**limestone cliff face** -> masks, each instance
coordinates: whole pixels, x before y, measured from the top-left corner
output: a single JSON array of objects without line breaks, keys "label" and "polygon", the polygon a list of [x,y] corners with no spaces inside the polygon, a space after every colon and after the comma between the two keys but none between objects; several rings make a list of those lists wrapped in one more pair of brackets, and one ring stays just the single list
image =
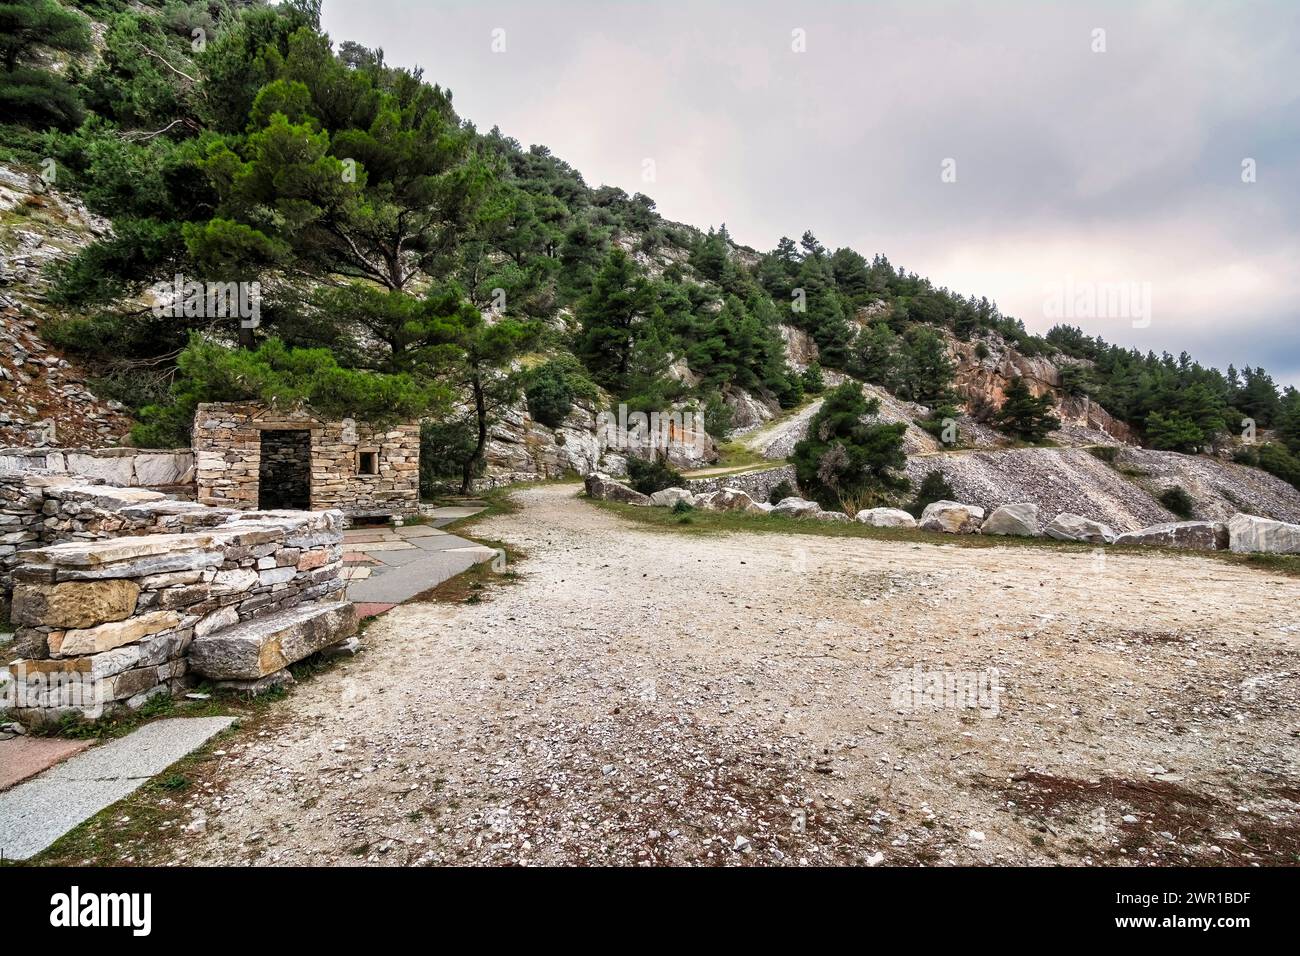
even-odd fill
[{"label": "limestone cliff face", "polygon": [[[1098,434],[1077,436],[1084,442],[1093,443],[1099,439],[1104,443],[1106,438],[1125,444],[1136,444],[1136,438],[1129,426],[1115,419],[1098,404],[1085,396],[1071,396],[1062,389],[1061,366],[1077,361],[1059,355],[1055,360],[1042,356],[1026,356],[1007,344],[998,336],[990,336],[968,343],[947,335],[951,355],[956,367],[954,377],[955,389],[970,412],[1001,408],[1007,388],[1014,379],[1021,377],[1035,395],[1051,394],[1057,405],[1057,413],[1064,425]],[[978,353],[980,343],[988,350],[982,359]]]},{"label": "limestone cliff face", "polygon": [[120,444],[132,422],[117,403],[100,399],[88,386],[86,372],[47,345],[39,334],[39,322],[55,314],[45,299],[49,282],[45,268],[68,257],[108,231],[108,222],[89,213],[82,204],[50,187],[32,170],[0,165],[0,446],[37,447],[106,447]]},{"label": "limestone cliff face", "polygon": [[[533,419],[523,403],[508,409],[490,429],[486,452],[488,486],[513,480],[533,480],[599,471],[616,476],[626,475],[628,456],[647,458],[653,453],[650,443],[635,432],[633,420],[624,428],[618,418],[618,410],[613,411],[614,428],[598,428],[599,409],[592,403],[578,400],[559,427],[551,428]],[[667,460],[679,470],[700,468],[717,460],[717,444],[701,428],[683,427],[689,421],[683,416],[682,426],[672,425],[667,444]]]},{"label": "limestone cliff face", "polygon": [[[977,423],[1002,406],[1007,388],[1015,378],[1023,378],[1034,395],[1052,394],[1064,428],[1053,438],[1064,444],[1137,444],[1136,436],[1128,425],[1115,419],[1101,406],[1085,396],[1072,396],[1063,390],[1061,370],[1066,364],[1084,364],[1065,356],[1026,356],[993,333],[967,343],[944,331],[950,357],[954,364],[954,387],[971,419]],[[818,348],[806,331],[782,324],[781,330],[787,362],[794,369],[801,372],[818,359]],[[889,309],[882,303],[874,303],[855,314],[856,325],[863,326],[885,317]],[[823,372],[829,385],[837,384],[843,377]],[[991,435],[977,444],[998,444],[996,437]]]}]

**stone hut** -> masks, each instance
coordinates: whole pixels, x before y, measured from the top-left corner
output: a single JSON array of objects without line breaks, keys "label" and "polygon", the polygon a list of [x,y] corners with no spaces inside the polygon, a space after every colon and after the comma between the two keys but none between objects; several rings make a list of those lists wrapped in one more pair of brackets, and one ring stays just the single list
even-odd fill
[{"label": "stone hut", "polygon": [[200,504],[248,510],[340,510],[350,518],[417,514],[419,505],[419,425],[411,423],[382,428],[349,419],[338,421],[322,418],[308,408],[281,409],[261,403],[206,403],[198,406],[192,432],[197,499]]}]

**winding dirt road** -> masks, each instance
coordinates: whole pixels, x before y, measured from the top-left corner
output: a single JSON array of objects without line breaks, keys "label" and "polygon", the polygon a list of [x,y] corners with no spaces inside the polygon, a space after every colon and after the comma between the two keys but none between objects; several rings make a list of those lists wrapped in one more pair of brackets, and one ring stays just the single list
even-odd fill
[{"label": "winding dirt road", "polygon": [[[1300,835],[1300,605],[1298,580],[1191,556],[1108,555],[1014,546],[988,549],[798,535],[687,535],[641,528],[581,500],[568,484],[520,491],[521,511],[482,523],[471,533],[506,540],[527,552],[517,583],[492,586],[478,603],[421,603],[399,607],[369,627],[364,653],[302,684],[270,713],[225,742],[149,862],[224,863],[853,864],[1296,862]],[[946,677],[963,696],[930,693]]]}]

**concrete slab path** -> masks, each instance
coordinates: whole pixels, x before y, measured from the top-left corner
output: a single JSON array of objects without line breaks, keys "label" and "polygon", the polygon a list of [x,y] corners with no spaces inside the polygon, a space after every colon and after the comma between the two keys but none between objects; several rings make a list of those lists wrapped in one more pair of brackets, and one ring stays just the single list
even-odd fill
[{"label": "concrete slab path", "polygon": [[128,735],[87,750],[0,795],[0,859],[25,860],[47,848],[67,832],[129,794],[234,722],[234,717],[170,718],[147,724]]},{"label": "concrete slab path", "polygon": [[[479,563],[494,559],[496,551],[473,541],[426,524],[390,529],[357,529],[344,532],[344,576],[348,579],[347,598],[355,603],[393,606],[421,594]],[[477,513],[482,508],[447,508],[434,510],[450,514],[440,515],[450,522]]]}]

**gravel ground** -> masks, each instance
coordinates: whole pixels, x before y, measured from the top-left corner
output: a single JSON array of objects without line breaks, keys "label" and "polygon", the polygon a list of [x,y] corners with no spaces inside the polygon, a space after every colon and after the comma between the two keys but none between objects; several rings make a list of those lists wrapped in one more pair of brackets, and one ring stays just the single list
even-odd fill
[{"label": "gravel ground", "polygon": [[[519,491],[522,511],[478,524],[473,533],[507,541],[525,550],[518,583],[493,586],[479,603],[408,603],[370,626],[364,653],[302,684],[271,716],[226,741],[188,803],[184,837],[160,842],[162,862],[285,864],[712,864],[1297,863],[1300,842],[1298,580],[1200,558],[1010,547],[989,549],[796,535],[687,535],[639,528],[576,497],[577,485]],[[996,693],[959,708],[890,695],[916,666],[926,672],[996,674]]]}]

